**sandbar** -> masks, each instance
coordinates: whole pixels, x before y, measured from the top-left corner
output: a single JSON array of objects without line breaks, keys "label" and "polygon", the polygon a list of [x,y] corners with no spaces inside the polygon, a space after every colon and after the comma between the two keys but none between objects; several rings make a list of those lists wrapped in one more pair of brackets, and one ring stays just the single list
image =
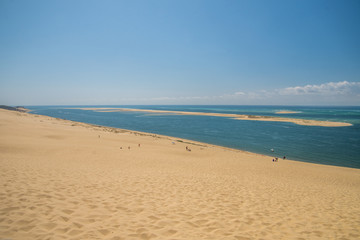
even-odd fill
[{"label": "sandbar", "polygon": [[283,160],[272,162],[272,157],[166,136],[92,125],[43,116],[0,109],[0,237],[4,239],[190,239],[360,239],[360,169],[330,166]]},{"label": "sandbar", "polygon": [[78,108],[84,110],[90,110],[100,112],[123,112],[127,111],[142,112],[158,113],[165,114],[190,115],[199,116],[208,116],[225,117],[232,118],[238,120],[264,121],[279,122],[289,122],[294,123],[300,125],[310,126],[333,127],[343,127],[352,126],[352,124],[343,122],[321,121],[317,120],[313,120],[292,118],[288,118],[268,116],[249,115],[237,114],[212,113],[200,112],[173,111],[163,110],[136,109],[130,108]]},{"label": "sandbar", "polygon": [[280,110],[282,111],[277,111],[276,114],[292,114],[301,113],[299,111],[295,111],[285,110]]}]

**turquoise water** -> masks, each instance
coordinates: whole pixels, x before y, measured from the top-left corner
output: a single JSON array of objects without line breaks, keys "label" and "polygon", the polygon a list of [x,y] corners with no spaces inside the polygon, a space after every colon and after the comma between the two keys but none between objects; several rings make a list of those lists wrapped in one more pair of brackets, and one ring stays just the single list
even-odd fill
[{"label": "turquoise water", "polygon": [[[302,107],[296,106],[292,107],[286,106],[27,106],[33,113],[87,123],[166,135],[198,141],[259,153],[276,157],[286,156],[290,159],[307,162],[356,168],[360,168],[360,107]],[[346,122],[354,124],[350,127],[328,127],[302,126],[291,123],[237,120],[223,117],[176,115],[171,114],[167,115],[142,112],[99,112],[75,109],[69,109],[78,107],[119,107],[145,109],[180,111],[230,113],[273,116]],[[281,110],[286,110],[299,112],[294,114],[275,114]],[[272,153],[270,149],[276,150]]]}]

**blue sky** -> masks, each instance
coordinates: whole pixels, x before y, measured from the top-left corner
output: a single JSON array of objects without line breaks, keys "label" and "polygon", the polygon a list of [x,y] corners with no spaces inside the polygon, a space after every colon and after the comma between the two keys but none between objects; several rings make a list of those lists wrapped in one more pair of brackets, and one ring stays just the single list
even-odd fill
[{"label": "blue sky", "polygon": [[360,1],[301,0],[283,1],[254,0],[242,1],[201,1],[197,0],[157,1],[102,1],[0,0],[0,104],[16,105],[149,104],[240,104],[315,105],[360,105]]}]

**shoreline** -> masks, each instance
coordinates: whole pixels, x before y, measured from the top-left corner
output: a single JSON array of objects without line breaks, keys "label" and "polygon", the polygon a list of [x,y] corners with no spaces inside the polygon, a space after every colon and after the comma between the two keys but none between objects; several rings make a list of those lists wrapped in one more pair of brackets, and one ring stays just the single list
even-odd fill
[{"label": "shoreline", "polygon": [[[24,108],[27,111],[19,111],[18,114],[27,115],[31,115],[37,117],[49,119],[71,125],[72,127],[76,126],[103,132],[119,134],[117,133],[126,133],[133,134],[136,136],[142,136],[155,138],[160,139],[169,140],[173,142],[184,144],[188,144],[200,147],[215,148],[223,149],[223,150],[241,153],[268,158],[269,159],[276,158],[270,155],[248,151],[209,143],[188,139],[166,135],[148,132],[144,132],[140,131],[107,126],[76,121],[65,119],[53,117],[45,115],[31,113],[31,110]],[[325,164],[303,161],[286,158],[285,162],[286,161],[297,163],[314,165],[339,168],[352,169],[360,170],[359,168],[343,166],[329,164]],[[137,111],[142,109],[132,109],[129,111]],[[158,111],[156,110],[148,110],[151,111]],[[13,111],[11,110],[4,110],[7,111]],[[0,112],[4,109],[0,109]],[[83,110],[89,110],[88,108]],[[147,109],[143,111],[148,111]],[[282,159],[279,160],[283,161]]]},{"label": "shoreline", "polygon": [[262,121],[283,122],[289,122],[294,123],[299,125],[310,126],[333,127],[343,127],[354,126],[350,123],[338,122],[325,121],[313,120],[302,119],[290,118],[277,117],[267,116],[249,115],[239,114],[232,114],[216,113],[194,112],[177,111],[159,110],[138,109],[128,108],[75,108],[75,109],[96,111],[99,112],[127,112],[125,111],[134,112],[146,112],[155,113],[170,114],[183,115],[206,116],[211,116],[232,118],[238,120]]},{"label": "shoreline", "polygon": [[13,239],[165,239],[314,239],[358,239],[360,235],[359,221],[360,209],[358,202],[360,195],[360,169],[317,164],[289,160],[272,162],[269,156],[174,137],[95,125],[28,113],[0,110],[0,182],[4,184],[0,190],[0,213],[2,217],[0,224],[0,237]]},{"label": "shoreline", "polygon": [[[74,126],[81,126],[87,128],[96,128],[96,130],[100,131],[118,133],[122,133],[126,132],[132,134],[141,136],[145,136],[169,140],[180,143],[184,143],[197,146],[214,148],[218,148],[230,151],[236,152],[243,153],[256,156],[266,157],[270,160],[276,157],[276,152],[273,156],[265,154],[253,152],[241,149],[233,148],[214,144],[188,139],[166,135],[148,132],[144,132],[140,131],[107,126],[94,124],[75,121],[66,119],[51,117],[46,115],[36,114],[31,113],[31,109],[30,111],[24,112],[33,115],[45,117],[57,120],[66,122]],[[297,162],[308,164],[313,164],[321,166],[327,166],[344,168],[355,169],[360,169],[360,168],[351,167],[332,164],[325,164],[317,163],[309,161],[304,161],[292,159],[286,157],[286,161]],[[278,157],[281,161],[285,161],[280,157]]]},{"label": "shoreline", "polygon": [[[50,116],[38,114],[33,114],[30,109],[27,113],[35,116],[39,116],[44,117],[55,120],[64,122],[72,125],[73,126],[80,126],[86,128],[92,128],[93,130],[106,132],[119,133],[128,133],[136,135],[156,138],[174,141],[180,143],[193,145],[202,147],[217,148],[223,149],[229,151],[238,152],[248,154],[256,156],[268,157],[269,159],[274,157],[269,155],[238,149],[214,144],[188,139],[165,135],[155,133],[138,131],[134,130],[119,128],[81,122],[65,119],[52,117]],[[309,162],[302,162],[304,163],[314,164],[321,165],[338,167],[342,167],[344,166],[320,164]],[[301,162],[301,161],[294,160],[290,159],[286,159],[286,161],[290,161]],[[343,168],[351,168],[349,167],[345,167]]]},{"label": "shoreline", "polygon": [[[156,138],[165,139],[173,141],[178,142],[205,147],[220,148],[226,150],[237,152],[244,153],[256,156],[266,157],[271,160],[271,159],[276,158],[277,154],[271,155],[249,151],[241,149],[233,148],[214,144],[188,139],[166,135],[148,132],[144,132],[140,131],[121,128],[105,126],[103,125],[94,124],[81,122],[65,119],[52,117],[45,115],[31,113],[32,110],[28,110],[26,113],[30,114],[54,119],[70,123],[73,125],[80,126],[87,128],[97,128],[97,130],[101,131],[119,133],[126,132],[137,135],[144,136],[148,136]],[[333,164],[324,164],[308,161],[304,161],[292,159],[286,157],[286,161],[298,162],[306,164],[313,164],[321,166],[327,166],[344,168],[355,169],[360,169],[355,167],[342,166]],[[131,111],[137,111],[137,109],[131,109]],[[282,157],[277,157],[283,161]],[[86,110],[93,110],[91,109],[83,109]],[[156,111],[154,110],[148,110],[151,111]]]}]

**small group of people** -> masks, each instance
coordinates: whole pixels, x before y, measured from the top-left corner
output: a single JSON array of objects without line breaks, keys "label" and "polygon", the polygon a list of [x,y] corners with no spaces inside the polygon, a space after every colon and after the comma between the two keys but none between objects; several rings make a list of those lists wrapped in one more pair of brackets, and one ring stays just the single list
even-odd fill
[{"label": "small group of people", "polygon": [[[278,162],[278,157],[276,157],[271,160],[274,162]],[[284,161],[286,158],[286,156],[284,156],[283,159]]]},{"label": "small group of people", "polygon": [[189,146],[186,146],[186,150],[191,152],[191,149],[189,148],[187,147]]},{"label": "small group of people", "polygon": [[[129,145],[128,147],[129,151],[131,148]],[[138,146],[139,147],[142,145],[139,143]],[[123,149],[121,146],[120,149]]]}]

